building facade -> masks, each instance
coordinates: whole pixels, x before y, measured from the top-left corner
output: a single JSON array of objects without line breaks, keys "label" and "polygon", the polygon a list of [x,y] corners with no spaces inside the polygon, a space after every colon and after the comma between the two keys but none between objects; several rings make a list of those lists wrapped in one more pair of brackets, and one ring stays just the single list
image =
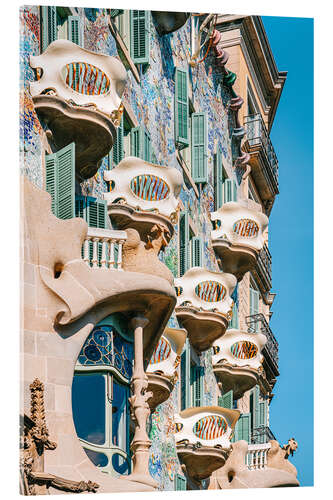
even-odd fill
[{"label": "building facade", "polygon": [[25,494],[95,491],[101,492],[298,486],[296,469],[287,459],[298,446],[293,438],[283,448],[274,437],[269,422],[270,404],[278,374],[278,343],[269,325],[273,300],[268,230],[270,214],[278,191],[278,162],[269,135],[287,73],[278,72],[260,17],[105,9],[26,6],[20,9],[20,142],[22,185],[22,256],[23,316],[22,351],[22,436],[21,491]]}]

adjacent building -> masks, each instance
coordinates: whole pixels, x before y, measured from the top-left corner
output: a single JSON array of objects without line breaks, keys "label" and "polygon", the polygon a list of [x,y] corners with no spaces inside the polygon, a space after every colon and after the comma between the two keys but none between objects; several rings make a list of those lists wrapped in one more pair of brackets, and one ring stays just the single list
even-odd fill
[{"label": "adjacent building", "polygon": [[22,397],[21,490],[25,495],[66,492],[103,492],[298,486],[297,471],[287,458],[298,448],[295,439],[280,447],[270,426],[270,405],[279,371],[278,342],[269,324],[274,299],[269,246],[269,218],[278,190],[278,161],[269,135],[287,74],[278,70],[259,16],[244,16],[108,9],[25,6],[20,9],[21,127],[20,139],[22,186]]}]

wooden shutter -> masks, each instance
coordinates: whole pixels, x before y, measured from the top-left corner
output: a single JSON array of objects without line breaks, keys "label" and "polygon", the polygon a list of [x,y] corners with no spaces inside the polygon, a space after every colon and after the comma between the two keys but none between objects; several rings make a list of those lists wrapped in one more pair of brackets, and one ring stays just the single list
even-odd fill
[{"label": "wooden shutter", "polygon": [[[260,425],[260,416],[259,399],[260,389],[258,385],[256,385],[253,390],[253,421],[254,429],[258,429]],[[256,433],[258,432],[257,430]]]},{"label": "wooden shutter", "polygon": [[221,407],[229,409],[232,409],[233,405],[233,391],[231,390],[222,396],[218,398],[218,405]]},{"label": "wooden shutter", "polygon": [[196,266],[201,267],[202,265],[203,243],[201,238],[199,237],[194,237],[191,239],[192,253],[192,267]]},{"label": "wooden shutter", "polygon": [[148,162],[151,162],[151,140],[150,135],[148,131],[144,130],[143,135],[143,159]]},{"label": "wooden shutter", "polygon": [[124,143],[123,139],[124,135],[124,129],[123,118],[122,116],[120,124],[117,130],[117,134],[116,141],[114,142],[110,156],[112,166],[117,166],[124,157]]},{"label": "wooden shutter", "polygon": [[207,117],[206,113],[193,113],[191,120],[192,140],[191,144],[192,150],[191,154],[192,174],[192,178],[196,183],[200,183],[207,182]]},{"label": "wooden shutter", "polygon": [[233,188],[232,197],[232,201],[237,202],[237,185],[236,181],[233,181]]},{"label": "wooden shutter", "polygon": [[46,177],[46,191],[50,193],[52,198],[51,208],[54,215],[59,218],[64,219],[69,219],[74,217],[75,211],[75,144],[71,143],[56,153],[50,155],[46,155],[45,159]]},{"label": "wooden shutter", "polygon": [[175,140],[176,144],[180,149],[184,147],[189,145],[189,116],[188,93],[188,72],[176,67],[175,78]]},{"label": "wooden shutter", "polygon": [[191,396],[191,405],[194,407],[198,407],[202,406],[203,392],[203,386],[204,376],[203,367],[194,365],[190,366],[190,374]]},{"label": "wooden shutter", "polygon": [[191,406],[191,394],[190,385],[191,377],[190,354],[190,349],[187,338],[185,344],[183,352],[181,356],[181,410],[185,409]]},{"label": "wooden shutter", "polygon": [[130,10],[130,24],[131,46],[130,44],[131,58],[135,64],[144,64],[149,63],[149,54],[150,50],[149,46],[150,36],[150,11],[138,10]]},{"label": "wooden shutter", "polygon": [[[86,220],[89,227],[100,228],[107,229],[107,205],[106,200],[99,199],[91,197],[86,197]],[[97,251],[98,265],[100,266],[102,255],[102,243],[98,241],[97,246]],[[90,262],[92,262],[93,254],[93,243],[89,241],[89,256]]]},{"label": "wooden shutter", "polygon": [[118,15],[123,14],[124,10],[118,9],[110,9],[110,17],[113,18],[117,17]]},{"label": "wooden shutter", "polygon": [[82,21],[80,17],[78,16],[68,16],[68,40],[80,46],[81,48],[83,45],[83,34]]},{"label": "wooden shutter", "polygon": [[226,179],[223,184],[223,203],[226,203],[232,201],[233,185],[232,180],[230,179]]},{"label": "wooden shutter", "polygon": [[252,414],[249,413],[245,414],[241,414],[235,426],[234,437],[231,441],[236,442],[242,440],[246,440],[249,445],[251,441],[251,415]]},{"label": "wooden shutter", "polygon": [[223,202],[223,189],[224,177],[223,170],[222,153],[221,146],[219,145],[217,150],[215,168],[215,209],[217,210],[222,206]]},{"label": "wooden shutter", "polygon": [[132,129],[131,130],[131,155],[137,157],[142,158],[143,154],[142,134],[142,130],[141,127],[136,127]]},{"label": "wooden shutter", "polygon": [[[250,315],[254,315],[259,314],[259,291],[254,289],[250,286],[249,291],[250,297]],[[256,331],[258,331],[259,327],[258,321],[255,325]]]},{"label": "wooden shutter", "polygon": [[268,402],[269,401],[265,400],[263,401],[259,401],[259,427],[262,428],[262,433],[258,441],[262,444],[266,442],[266,436],[264,430],[266,426],[267,428],[267,410]]},{"label": "wooden shutter", "polygon": [[181,474],[176,473],[175,478],[175,491],[186,491],[187,487],[187,482],[185,477],[180,475]]},{"label": "wooden shutter", "polygon": [[179,254],[180,272],[180,276],[183,276],[189,267],[189,257],[188,253],[189,243],[189,231],[188,214],[187,210],[180,213],[179,224]]},{"label": "wooden shutter", "polygon": [[57,39],[57,18],[56,7],[45,7],[41,7],[42,35],[41,40],[41,44],[42,52],[44,52],[48,45]]}]

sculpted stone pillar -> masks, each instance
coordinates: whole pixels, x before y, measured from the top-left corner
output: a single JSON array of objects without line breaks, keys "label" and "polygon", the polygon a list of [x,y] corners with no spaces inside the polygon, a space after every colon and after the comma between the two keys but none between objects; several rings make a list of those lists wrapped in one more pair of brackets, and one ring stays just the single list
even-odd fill
[{"label": "sculpted stone pillar", "polygon": [[156,481],[150,476],[148,467],[149,457],[149,451],[151,444],[146,429],[150,411],[149,405],[147,401],[152,396],[152,392],[147,392],[148,382],[148,378],[144,370],[143,357],[143,328],[148,324],[148,320],[142,316],[138,315],[132,319],[132,326],[134,330],[134,366],[131,384],[132,395],[129,399],[131,410],[131,417],[135,423],[135,428],[134,437],[130,447],[133,454],[133,472],[125,478],[155,487],[157,487]]}]

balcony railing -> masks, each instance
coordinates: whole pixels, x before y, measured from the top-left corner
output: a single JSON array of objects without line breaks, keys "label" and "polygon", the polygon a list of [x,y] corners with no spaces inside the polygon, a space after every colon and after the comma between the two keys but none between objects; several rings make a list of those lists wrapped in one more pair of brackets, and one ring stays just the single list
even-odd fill
[{"label": "balcony railing", "polygon": [[266,127],[259,112],[258,114],[249,115],[244,118],[244,124],[246,129],[247,139],[250,146],[257,146],[261,147],[265,156],[267,161],[268,173],[270,177],[276,185],[276,188],[278,188],[278,161]]},{"label": "balcony railing", "polygon": [[251,438],[251,443],[256,445],[268,443],[271,440],[276,440],[275,436],[274,435],[268,426],[263,426],[256,428],[252,431]]},{"label": "balcony railing", "polygon": [[264,245],[258,256],[257,263],[258,270],[264,279],[267,285],[267,289],[270,290],[272,285],[272,258],[268,248],[266,244],[264,244]]},{"label": "balcony railing", "polygon": [[249,470],[262,470],[266,468],[267,464],[267,455],[269,450],[271,446],[270,443],[266,443],[262,444],[250,444],[248,447],[248,452],[245,459],[246,464]]},{"label": "balcony railing", "polygon": [[83,259],[90,267],[97,268],[102,268],[122,270],[122,247],[127,238],[127,234],[126,231],[120,231],[96,228],[89,227],[87,235],[82,249]]},{"label": "balcony railing", "polygon": [[263,314],[259,314],[251,315],[246,317],[246,321],[248,328],[248,333],[256,333],[259,331],[264,334],[267,338],[267,342],[264,347],[262,352],[264,356],[267,355],[277,372],[278,372],[278,363],[279,359],[278,354],[278,343],[275,337],[272,332],[270,327]]}]

